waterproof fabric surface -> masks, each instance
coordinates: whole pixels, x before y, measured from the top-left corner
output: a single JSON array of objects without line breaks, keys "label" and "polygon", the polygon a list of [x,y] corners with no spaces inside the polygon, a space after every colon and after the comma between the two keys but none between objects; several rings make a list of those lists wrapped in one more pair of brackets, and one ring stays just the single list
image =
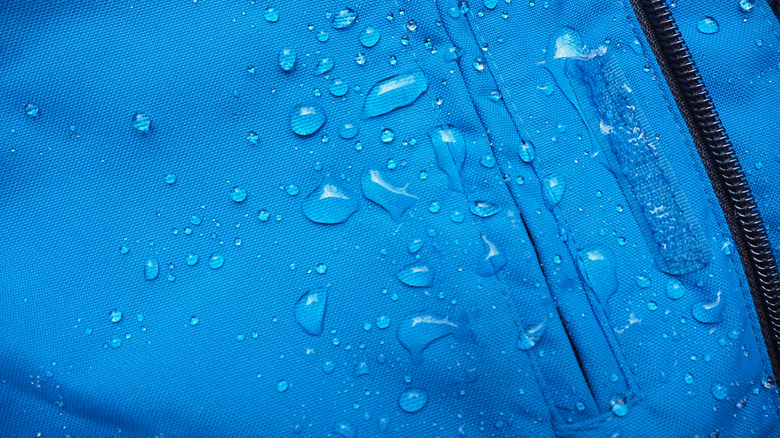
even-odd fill
[{"label": "waterproof fabric surface", "polygon": [[[747,284],[721,210],[684,124],[628,2],[615,1],[362,2],[353,4],[293,1],[277,4],[204,0],[168,2],[6,1],[0,4],[0,336],[0,437],[209,437],[213,436],[450,437],[460,436],[703,437],[779,436],[778,397]],[[755,171],[751,176],[764,216],[777,228],[771,165],[777,47],[771,14],[763,3],[742,23],[737,5],[681,0],[679,23],[703,72],[729,131]],[[695,25],[705,15],[722,18],[720,33],[700,35]],[[765,45],[757,50],[751,38],[729,38],[753,25]]]}]

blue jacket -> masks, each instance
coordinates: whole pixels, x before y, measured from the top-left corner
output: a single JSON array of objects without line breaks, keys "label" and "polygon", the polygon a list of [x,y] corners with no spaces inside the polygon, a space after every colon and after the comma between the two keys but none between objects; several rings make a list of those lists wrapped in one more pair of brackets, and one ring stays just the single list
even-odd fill
[{"label": "blue jacket", "polygon": [[780,371],[780,286],[775,258],[780,252],[780,156],[777,152],[780,26],[767,0],[700,1],[623,0],[323,1],[173,1],[3,0],[0,10],[0,434],[4,437],[589,437],[780,437],[779,402],[774,376]]}]

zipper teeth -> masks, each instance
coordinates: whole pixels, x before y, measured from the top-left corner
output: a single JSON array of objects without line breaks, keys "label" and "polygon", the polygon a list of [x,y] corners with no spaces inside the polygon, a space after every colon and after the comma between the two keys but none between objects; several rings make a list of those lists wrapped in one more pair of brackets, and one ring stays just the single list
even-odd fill
[{"label": "zipper teeth", "polygon": [[776,346],[780,341],[780,274],[764,226],[752,194],[731,144],[692,58],[666,3],[662,0],[641,0],[644,10],[685,98],[688,107],[696,123],[696,128],[702,135],[718,175],[723,185],[734,212],[738,218],[750,258],[751,265],[759,282],[772,332]]}]

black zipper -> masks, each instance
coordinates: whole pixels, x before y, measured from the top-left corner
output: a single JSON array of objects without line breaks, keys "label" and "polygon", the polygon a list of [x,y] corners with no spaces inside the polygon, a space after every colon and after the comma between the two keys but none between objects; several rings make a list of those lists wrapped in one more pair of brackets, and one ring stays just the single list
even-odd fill
[{"label": "black zipper", "polygon": [[636,15],[687,125],[724,213],[747,277],[774,372],[776,377],[780,376],[780,282],[777,264],[761,218],[747,181],[716,110],[686,45],[664,0],[630,0]]}]

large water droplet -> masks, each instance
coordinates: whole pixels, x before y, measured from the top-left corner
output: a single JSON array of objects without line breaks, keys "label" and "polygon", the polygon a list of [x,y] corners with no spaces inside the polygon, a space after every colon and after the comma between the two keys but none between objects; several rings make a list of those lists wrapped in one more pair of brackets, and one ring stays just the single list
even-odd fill
[{"label": "large water droplet", "polygon": [[498,250],[498,248],[483,235],[482,239],[485,245],[485,255],[479,260],[476,271],[477,274],[484,277],[488,277],[495,274],[503,268],[507,261],[506,257]]},{"label": "large water droplet", "polygon": [[280,52],[279,57],[279,65],[282,70],[287,72],[292,70],[294,68],[296,60],[296,53],[293,49],[285,48]]},{"label": "large water droplet", "polygon": [[313,191],[304,201],[302,205],[303,211],[307,218],[315,223],[328,224],[336,224],[345,222],[357,209],[358,205],[357,199],[345,190],[338,187],[333,182],[326,182]]},{"label": "large water droplet", "polygon": [[316,288],[305,293],[297,302],[295,308],[295,316],[297,321],[306,332],[315,336],[319,336],[323,330],[323,321],[326,308],[327,296],[327,288]]},{"label": "large water droplet", "polygon": [[429,287],[433,284],[434,278],[434,273],[427,264],[412,264],[407,266],[396,275],[401,282],[412,287]]},{"label": "large water droplet", "polygon": [[702,323],[708,324],[717,323],[722,320],[723,304],[723,298],[722,291],[718,291],[715,299],[710,302],[701,302],[693,306],[692,313],[696,320]]},{"label": "large water droplet", "polygon": [[472,214],[483,218],[492,216],[499,213],[502,209],[498,206],[486,201],[477,201],[471,204],[469,208]]},{"label": "large water droplet", "polygon": [[565,185],[561,177],[554,174],[546,176],[543,182],[543,193],[547,202],[550,207],[557,205],[560,201],[564,193]]},{"label": "large water droplet", "polygon": [[431,343],[436,340],[449,335],[453,335],[462,342],[473,342],[473,335],[468,327],[467,322],[463,317],[461,321],[456,321],[452,320],[447,317],[442,318],[429,314],[418,314],[406,318],[400,323],[397,335],[399,341],[409,352],[413,363],[418,364],[422,362],[424,349]]},{"label": "large water droplet", "polygon": [[418,198],[406,192],[407,186],[401,187],[397,187],[391,184],[382,177],[378,170],[371,170],[364,175],[361,181],[362,190],[365,197],[379,205],[390,213],[391,217],[397,222],[406,210],[412,206]]},{"label": "large water droplet", "polygon": [[414,102],[421,94],[427,90],[427,80],[423,73],[420,69],[416,69],[411,72],[391,77],[383,80],[374,85],[367,94],[363,109],[362,118],[369,118],[388,113],[400,107],[406,106]]},{"label": "large water droplet", "polygon": [[145,280],[152,280],[156,279],[159,273],[159,266],[158,261],[154,258],[149,258],[145,263],[144,270]]},{"label": "large water droplet", "polygon": [[290,124],[291,128],[297,135],[304,136],[310,135],[314,133],[325,123],[327,118],[325,112],[317,106],[312,104],[308,105],[299,105],[294,108],[290,114]]},{"label": "large water droplet", "polygon": [[528,163],[532,162],[535,157],[535,150],[532,143],[528,141],[523,140],[521,144],[518,149],[518,154],[522,161]]},{"label": "large water droplet", "polygon": [[321,75],[326,73],[334,67],[335,63],[332,58],[323,58],[316,66],[314,71],[314,75]]},{"label": "large water droplet", "polygon": [[377,44],[380,38],[381,34],[379,30],[372,27],[366,27],[362,32],[360,36],[360,41],[363,46],[368,48],[372,47]]},{"label": "large water droplet", "polygon": [[434,149],[435,156],[438,167],[448,176],[448,187],[453,190],[463,193],[463,187],[460,173],[466,158],[466,144],[463,136],[460,131],[450,125],[437,128],[429,133]]},{"label": "large water droplet", "polygon": [[517,348],[524,351],[529,350],[536,345],[536,344],[545,332],[545,323],[541,323],[533,327],[522,330],[518,338],[517,343]]},{"label": "large water droplet", "polygon": [[357,18],[357,13],[353,10],[349,8],[345,8],[332,15],[331,26],[336,29],[342,29],[346,28],[350,26],[354,23]]},{"label": "large water droplet", "polygon": [[578,266],[582,275],[588,285],[597,295],[602,305],[606,308],[609,299],[613,293],[617,290],[618,282],[615,267],[608,253],[605,249],[591,249],[578,252]]},{"label": "large water droplet", "polygon": [[713,34],[719,31],[719,27],[718,22],[713,18],[708,16],[701,19],[697,24],[697,28],[701,33],[708,34]]},{"label": "large water droplet", "polygon": [[409,413],[413,413],[418,411],[426,405],[428,397],[426,391],[419,389],[406,389],[401,395],[399,401],[399,405],[402,410]]}]

